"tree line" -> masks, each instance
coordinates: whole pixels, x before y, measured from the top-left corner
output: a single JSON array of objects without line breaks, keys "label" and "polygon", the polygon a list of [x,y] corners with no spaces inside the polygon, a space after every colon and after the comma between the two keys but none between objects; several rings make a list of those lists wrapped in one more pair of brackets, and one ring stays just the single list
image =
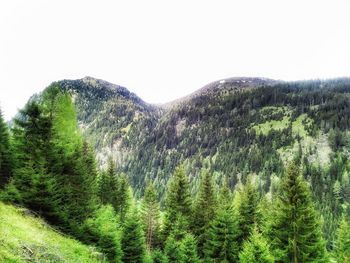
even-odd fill
[{"label": "tree line", "polygon": [[113,161],[109,160],[107,168],[101,171],[97,168],[93,151],[78,130],[75,110],[70,95],[53,86],[44,91],[42,96],[32,98],[16,118],[10,132],[2,117],[0,119],[0,166],[1,200],[22,205],[29,208],[39,214],[60,230],[75,237],[83,242],[97,247],[103,253],[105,262],[289,262],[350,262],[350,223],[346,206],[340,210],[341,219],[334,233],[336,237],[331,247],[327,247],[327,240],[322,229],[328,222],[314,200],[314,195],[310,184],[306,179],[309,175],[307,171],[301,169],[301,161],[297,157],[286,168],[286,172],[280,175],[274,185],[267,194],[260,192],[257,177],[252,175],[247,176],[244,181],[238,179],[233,190],[227,177],[217,185],[210,169],[202,169],[198,188],[195,192],[190,183],[190,177],[182,164],[176,167],[166,187],[164,204],[159,202],[160,196],[153,182],[149,180],[146,184],[142,198],[136,200],[126,175],[118,172]]}]

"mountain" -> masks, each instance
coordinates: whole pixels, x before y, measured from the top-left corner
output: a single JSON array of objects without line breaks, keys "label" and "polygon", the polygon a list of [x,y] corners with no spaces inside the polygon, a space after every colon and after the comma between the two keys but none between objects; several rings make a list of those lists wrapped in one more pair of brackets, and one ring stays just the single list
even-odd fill
[{"label": "mountain", "polygon": [[181,99],[159,106],[149,104],[123,87],[89,77],[78,80],[66,80],[55,82],[58,86],[72,94],[76,106],[78,119],[81,129],[95,149],[99,163],[104,166],[109,155],[117,162],[119,169],[127,174],[138,195],[142,191],[146,180],[153,180],[162,192],[170,175],[178,164],[183,163],[189,174],[193,185],[197,185],[198,175],[203,167],[211,167],[218,182],[227,177],[232,186],[245,179],[247,174],[255,174],[260,181],[261,188],[266,191],[270,188],[273,175],[283,171],[283,165],[297,154],[305,161],[322,165],[331,165],[334,152],[347,150],[334,145],[334,136],[345,136],[350,126],[350,79],[345,78],[339,79],[287,82],[261,78],[233,78],[213,82],[194,93]]},{"label": "mountain", "polygon": [[47,224],[41,219],[34,216],[32,212],[26,209],[4,204],[0,201],[0,235],[2,239],[0,249],[0,262],[88,262],[101,262],[102,254],[97,251],[93,247],[89,247],[67,236],[62,234]]}]

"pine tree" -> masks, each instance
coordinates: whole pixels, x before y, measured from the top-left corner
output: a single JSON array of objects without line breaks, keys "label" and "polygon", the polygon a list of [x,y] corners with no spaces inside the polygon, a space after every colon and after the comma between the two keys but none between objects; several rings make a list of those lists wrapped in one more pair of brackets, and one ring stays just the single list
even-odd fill
[{"label": "pine tree", "polygon": [[10,138],[7,125],[6,124],[3,118],[1,110],[0,111],[0,189],[4,187],[5,185],[9,180],[12,174],[12,153],[10,145]]},{"label": "pine tree", "polygon": [[115,200],[115,204],[114,206],[121,219],[121,223],[125,221],[126,216],[130,209],[132,200],[132,196],[131,189],[129,183],[125,174],[121,174],[118,179],[118,183],[117,181],[118,187],[117,192]]},{"label": "pine tree", "polygon": [[255,186],[249,177],[246,184],[242,186],[238,193],[238,203],[236,208],[238,215],[238,223],[239,233],[240,233],[238,238],[239,246],[242,246],[243,242],[248,238],[252,231],[254,226],[257,221],[258,204],[259,198],[258,194],[258,190]]},{"label": "pine tree", "polygon": [[166,256],[161,250],[157,249],[152,251],[152,257],[153,263],[167,263],[169,262],[167,257]]},{"label": "pine tree", "polygon": [[208,230],[207,236],[207,240],[204,245],[204,253],[205,259],[211,262],[236,262],[238,255],[237,230],[237,223],[234,218],[232,209],[229,205],[225,204],[220,208],[210,226]]},{"label": "pine tree", "polygon": [[12,201],[20,203],[39,213],[48,218],[51,218],[55,208],[56,203],[53,194],[53,190],[57,184],[56,180],[49,175],[48,165],[49,161],[47,157],[52,155],[53,150],[52,137],[52,121],[48,116],[44,114],[42,107],[36,102],[29,102],[20,113],[21,118],[15,119],[15,126],[13,130],[14,140],[13,146],[15,155],[14,162],[15,166],[13,172],[13,176],[10,188],[15,188],[20,194]]},{"label": "pine tree", "polygon": [[153,183],[149,183],[146,188],[141,208],[141,215],[146,241],[147,249],[150,250],[154,247],[159,244],[160,216],[160,211],[157,194],[155,189]]},{"label": "pine tree", "polygon": [[111,262],[121,262],[122,254],[121,242],[120,237],[121,232],[120,229],[120,225],[117,219],[116,213],[111,205],[101,206],[101,207],[95,211],[93,217],[87,219],[84,225],[84,232],[83,241],[91,244],[91,243],[98,247],[101,251],[107,258]]},{"label": "pine tree", "polygon": [[340,222],[339,226],[337,230],[337,237],[335,247],[335,256],[338,262],[346,263],[350,263],[350,222],[343,216]]},{"label": "pine tree", "polygon": [[164,251],[169,263],[182,263],[183,261],[183,254],[181,248],[181,242],[175,239],[174,235],[169,235],[165,243],[165,246]]},{"label": "pine tree", "polygon": [[210,223],[213,219],[215,215],[216,205],[217,207],[216,192],[212,181],[212,177],[208,170],[203,172],[201,180],[198,194],[196,200],[194,204],[192,220],[192,228],[193,232],[198,238],[198,245],[199,251],[202,251],[202,248],[206,240],[206,229],[208,228]]},{"label": "pine tree", "polygon": [[265,263],[273,263],[274,259],[269,249],[269,246],[266,239],[259,233],[256,227],[255,227],[248,240],[244,242],[242,251],[239,254],[239,262],[242,263],[250,263],[254,262]]},{"label": "pine tree", "polygon": [[192,209],[191,210],[192,204],[191,199],[189,182],[188,178],[185,174],[184,167],[180,166],[175,169],[173,177],[170,182],[166,195],[165,218],[163,233],[164,241],[168,237],[173,227],[174,222],[176,222],[178,218],[182,216],[186,221],[190,222],[190,220]]},{"label": "pine tree", "polygon": [[111,157],[108,161],[108,163],[107,170],[101,172],[97,180],[97,191],[99,199],[102,204],[111,204],[114,208],[117,211],[119,207],[118,198],[118,190],[119,186],[115,171],[115,165]]},{"label": "pine tree", "polygon": [[327,258],[326,256],[325,243],[322,237],[320,219],[317,214],[312,201],[310,189],[304,179],[300,176],[298,167],[292,162],[287,169],[287,174],[283,180],[280,193],[275,202],[276,206],[273,211],[269,221],[267,232],[271,241],[271,249],[277,261],[298,263],[299,262],[325,262]]},{"label": "pine tree", "polygon": [[181,248],[180,246],[182,253],[182,262],[185,263],[198,263],[200,262],[199,257],[197,251],[197,243],[193,235],[189,234],[186,234],[184,238],[181,241]]},{"label": "pine tree", "polygon": [[127,217],[124,224],[123,233],[121,240],[123,254],[122,261],[125,262],[135,263],[142,262],[145,256],[146,252],[144,237],[143,230],[142,232],[142,227],[136,208],[134,211],[130,212]]}]

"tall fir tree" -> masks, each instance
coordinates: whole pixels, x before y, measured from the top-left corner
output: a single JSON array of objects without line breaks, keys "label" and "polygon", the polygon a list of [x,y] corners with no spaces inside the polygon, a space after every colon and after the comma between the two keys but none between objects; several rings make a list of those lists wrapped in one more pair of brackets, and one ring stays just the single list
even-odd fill
[{"label": "tall fir tree", "polygon": [[185,263],[199,263],[200,261],[198,254],[197,248],[197,244],[196,240],[194,236],[190,234],[186,234],[184,238],[181,241],[180,250],[181,248],[182,254],[182,262]]},{"label": "tall fir tree", "polygon": [[7,125],[4,120],[2,115],[1,108],[0,110],[0,189],[4,187],[5,185],[9,180],[12,174],[12,152],[10,144],[10,138],[8,129]]},{"label": "tall fir tree", "polygon": [[275,206],[270,217],[267,232],[271,242],[271,248],[275,258],[279,262],[291,262],[295,263],[302,262],[327,262],[325,243],[322,236],[320,218],[316,212],[311,196],[311,192],[308,185],[300,175],[299,168],[294,162],[288,166],[286,175],[283,179],[280,192],[275,201]]},{"label": "tall fir tree", "polygon": [[123,232],[121,240],[123,254],[122,259],[123,262],[138,263],[142,263],[146,254],[146,249],[145,244],[144,235],[138,212],[135,207],[128,215],[124,223]]},{"label": "tall fir tree", "polygon": [[258,190],[252,181],[252,177],[248,177],[246,184],[241,187],[238,192],[237,197],[236,205],[236,209],[238,216],[238,228],[239,234],[238,241],[240,247],[243,243],[249,237],[254,227],[255,223],[257,223],[258,207],[259,199]]},{"label": "tall fir tree", "polygon": [[147,250],[151,250],[155,247],[161,245],[159,244],[160,232],[160,209],[158,200],[158,196],[153,183],[149,183],[146,187],[144,196],[142,201],[141,210],[141,217],[146,240]]},{"label": "tall fir tree", "polygon": [[62,229],[77,235],[82,223],[92,212],[94,208],[93,203],[95,199],[91,183],[95,180],[96,170],[94,166],[93,155],[84,142],[81,135],[78,131],[75,109],[69,94],[61,91],[56,86],[51,86],[43,92],[42,96],[31,99],[20,113],[15,121],[13,131],[14,165],[13,178],[9,187],[9,200],[14,192],[19,194],[14,194],[12,200],[23,204],[42,215],[52,223],[59,225]]},{"label": "tall fir tree", "polygon": [[106,171],[102,171],[98,177],[97,182],[97,191],[99,199],[102,204],[111,204],[117,212],[119,206],[118,199],[117,194],[118,196],[118,187],[119,189],[118,179],[115,170],[115,165],[111,157],[108,161],[107,169]]},{"label": "tall fir tree", "polygon": [[238,258],[238,245],[237,240],[238,228],[236,219],[233,212],[232,205],[228,202],[229,200],[228,192],[226,189],[221,196],[220,203],[222,199],[222,201],[226,201],[221,204],[215,217],[207,231],[207,239],[204,245],[204,255],[205,259],[209,262],[236,262]]},{"label": "tall fir tree", "polygon": [[273,263],[274,259],[270,251],[270,249],[267,240],[263,237],[261,233],[258,232],[257,227],[254,227],[254,228],[249,238],[249,239],[244,242],[242,251],[239,254],[239,262],[242,263],[250,263],[254,262],[265,263]]},{"label": "tall fir tree", "polygon": [[183,255],[181,247],[181,242],[177,240],[176,239],[174,235],[170,234],[167,239],[164,246],[164,252],[166,256],[169,263],[179,263],[183,262]]},{"label": "tall fir tree", "polygon": [[337,262],[348,263],[350,263],[350,223],[348,219],[344,216],[343,216],[340,222],[339,226],[337,230],[337,237],[335,245],[335,257],[337,260]]},{"label": "tall fir tree", "polygon": [[114,206],[121,219],[121,222],[124,222],[126,218],[127,214],[131,208],[132,200],[132,191],[126,175],[124,174],[120,174],[118,180],[118,185],[116,197],[114,202]]},{"label": "tall fir tree", "polygon": [[199,251],[202,251],[203,246],[206,240],[206,230],[209,226],[210,222],[212,221],[215,216],[217,205],[217,196],[214,184],[212,180],[212,176],[208,170],[203,170],[202,176],[199,189],[196,200],[194,204],[192,220],[192,230],[194,234],[198,237],[198,245]]},{"label": "tall fir tree", "polygon": [[189,180],[185,173],[183,166],[178,166],[175,170],[173,177],[170,182],[168,188],[166,195],[165,214],[164,224],[163,231],[163,240],[166,240],[172,230],[174,224],[178,219],[179,217],[183,217],[189,224],[190,220],[192,211],[192,204],[190,191]]}]

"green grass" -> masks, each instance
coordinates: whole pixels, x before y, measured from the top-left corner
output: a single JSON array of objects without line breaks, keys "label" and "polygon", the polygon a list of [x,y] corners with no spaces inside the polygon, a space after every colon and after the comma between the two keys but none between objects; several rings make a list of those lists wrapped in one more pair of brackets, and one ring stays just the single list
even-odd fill
[{"label": "green grass", "polygon": [[255,129],[258,134],[263,133],[261,134],[267,135],[269,131],[273,129],[276,130],[282,130],[288,127],[289,121],[290,123],[290,118],[286,116],[284,116],[282,120],[271,120],[254,126],[251,128]]},{"label": "green grass", "polygon": [[99,259],[101,254],[92,248],[82,244],[75,240],[58,232],[49,226],[42,220],[31,215],[27,210],[9,205],[0,202],[0,262],[16,263],[19,262],[80,262],[101,262]]}]

